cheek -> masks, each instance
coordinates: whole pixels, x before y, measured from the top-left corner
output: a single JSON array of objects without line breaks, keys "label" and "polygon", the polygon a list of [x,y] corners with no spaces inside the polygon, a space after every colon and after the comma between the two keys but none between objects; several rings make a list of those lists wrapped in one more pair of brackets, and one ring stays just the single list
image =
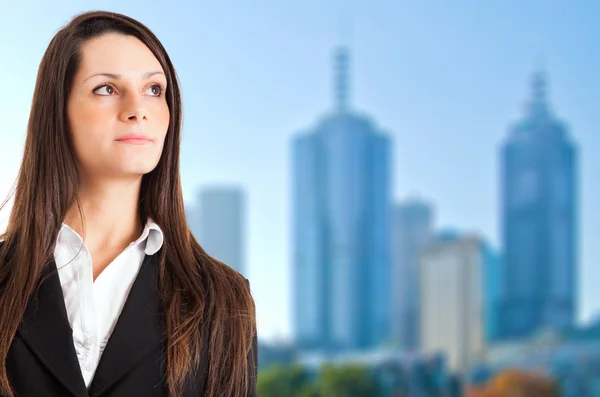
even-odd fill
[{"label": "cheek", "polygon": [[159,136],[164,140],[169,126],[170,120],[170,112],[168,107],[165,102],[164,106],[160,106],[160,107],[156,109],[156,120],[157,136]]},{"label": "cheek", "polygon": [[72,136],[75,151],[80,155],[84,155],[89,152],[97,151],[98,147],[102,146],[102,143],[106,138],[108,114],[107,110],[97,106],[91,106],[83,101],[68,106],[68,119],[70,132]]}]

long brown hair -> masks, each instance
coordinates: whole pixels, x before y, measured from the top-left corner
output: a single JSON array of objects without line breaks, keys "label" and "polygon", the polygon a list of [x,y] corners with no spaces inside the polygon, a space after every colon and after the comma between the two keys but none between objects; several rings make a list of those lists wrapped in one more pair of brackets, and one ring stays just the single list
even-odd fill
[{"label": "long brown hair", "polygon": [[78,205],[79,179],[76,161],[70,139],[66,114],[66,104],[74,76],[81,61],[80,46],[87,40],[112,32],[134,36],[143,42],[161,63],[168,81],[166,97],[170,111],[170,121],[161,158],[153,171],[143,176],[140,195],[140,217],[144,222],[149,216],[158,223],[164,232],[164,244],[159,256],[159,282],[166,320],[166,380],[171,395],[179,396],[187,380],[193,377],[201,356],[202,334],[208,335],[208,372],[205,395],[235,397],[245,395],[253,371],[248,360],[256,329],[254,302],[245,279],[232,269],[208,256],[191,234],[185,216],[179,169],[182,113],[181,98],[176,73],[166,51],[155,35],[145,26],[132,18],[116,13],[95,11],[78,15],[55,35],[44,54],[39,68],[28,126],[23,158],[14,194],[14,204],[0,250],[0,309],[0,394],[13,397],[6,369],[7,353],[26,309],[29,300],[52,258],[57,236],[67,211],[72,205]]}]

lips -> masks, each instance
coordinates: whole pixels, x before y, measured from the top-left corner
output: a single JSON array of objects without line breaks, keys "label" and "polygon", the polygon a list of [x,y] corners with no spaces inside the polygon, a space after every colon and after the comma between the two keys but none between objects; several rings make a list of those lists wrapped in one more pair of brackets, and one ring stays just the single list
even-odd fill
[{"label": "lips", "polygon": [[123,136],[116,139],[117,142],[133,144],[144,144],[151,143],[152,139],[149,137],[145,135],[141,134],[129,134],[124,136]]}]

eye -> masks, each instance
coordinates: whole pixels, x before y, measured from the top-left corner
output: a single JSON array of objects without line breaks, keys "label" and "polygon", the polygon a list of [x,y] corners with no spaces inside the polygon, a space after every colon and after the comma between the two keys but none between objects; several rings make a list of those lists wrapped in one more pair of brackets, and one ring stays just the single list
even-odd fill
[{"label": "eye", "polygon": [[104,96],[108,96],[113,95],[115,91],[113,86],[109,85],[110,84],[105,84],[93,90],[93,94]]},{"label": "eye", "polygon": [[159,84],[155,84],[148,88],[149,89],[145,92],[149,93],[149,95],[158,97],[162,94],[163,90],[163,87]]}]

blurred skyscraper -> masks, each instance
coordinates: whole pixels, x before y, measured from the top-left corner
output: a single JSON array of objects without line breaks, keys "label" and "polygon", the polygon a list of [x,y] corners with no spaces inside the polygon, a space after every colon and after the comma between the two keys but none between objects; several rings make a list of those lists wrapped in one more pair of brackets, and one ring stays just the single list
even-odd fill
[{"label": "blurred skyscraper", "polygon": [[577,307],[577,205],[577,150],[569,134],[567,126],[553,114],[546,97],[546,82],[543,74],[539,73],[533,77],[533,95],[526,116],[512,126],[501,150],[502,234],[505,262],[505,299],[502,310],[502,336],[507,339],[528,336],[538,328],[544,326],[559,327],[572,325],[575,319]]},{"label": "blurred skyscraper", "polygon": [[395,206],[392,221],[393,282],[392,303],[392,338],[406,348],[414,349],[419,347],[419,313],[420,309],[419,294],[419,255],[422,248],[432,238],[433,226],[433,210],[429,204],[419,199],[410,199]]},{"label": "blurred skyscraper", "polygon": [[300,349],[337,350],[368,348],[380,343],[389,335],[391,255],[390,249],[391,163],[391,142],[387,135],[380,131],[370,119],[351,110],[348,101],[348,53],[344,48],[335,53],[335,88],[336,108],[313,128],[295,138],[293,144],[293,214],[294,236],[293,246],[294,322],[295,336]]},{"label": "blurred skyscraper", "polygon": [[500,284],[498,256],[478,236],[459,236],[445,235],[424,247],[420,259],[421,285],[421,347],[425,354],[441,352],[447,355],[450,370],[460,374],[466,374],[475,362],[483,358],[487,344],[496,332]]},{"label": "blurred skyscraper", "polygon": [[187,211],[188,221],[196,238],[209,255],[226,264],[248,277],[245,265],[246,199],[244,191],[240,187],[220,186],[208,186],[199,189],[198,200],[195,206]]}]

